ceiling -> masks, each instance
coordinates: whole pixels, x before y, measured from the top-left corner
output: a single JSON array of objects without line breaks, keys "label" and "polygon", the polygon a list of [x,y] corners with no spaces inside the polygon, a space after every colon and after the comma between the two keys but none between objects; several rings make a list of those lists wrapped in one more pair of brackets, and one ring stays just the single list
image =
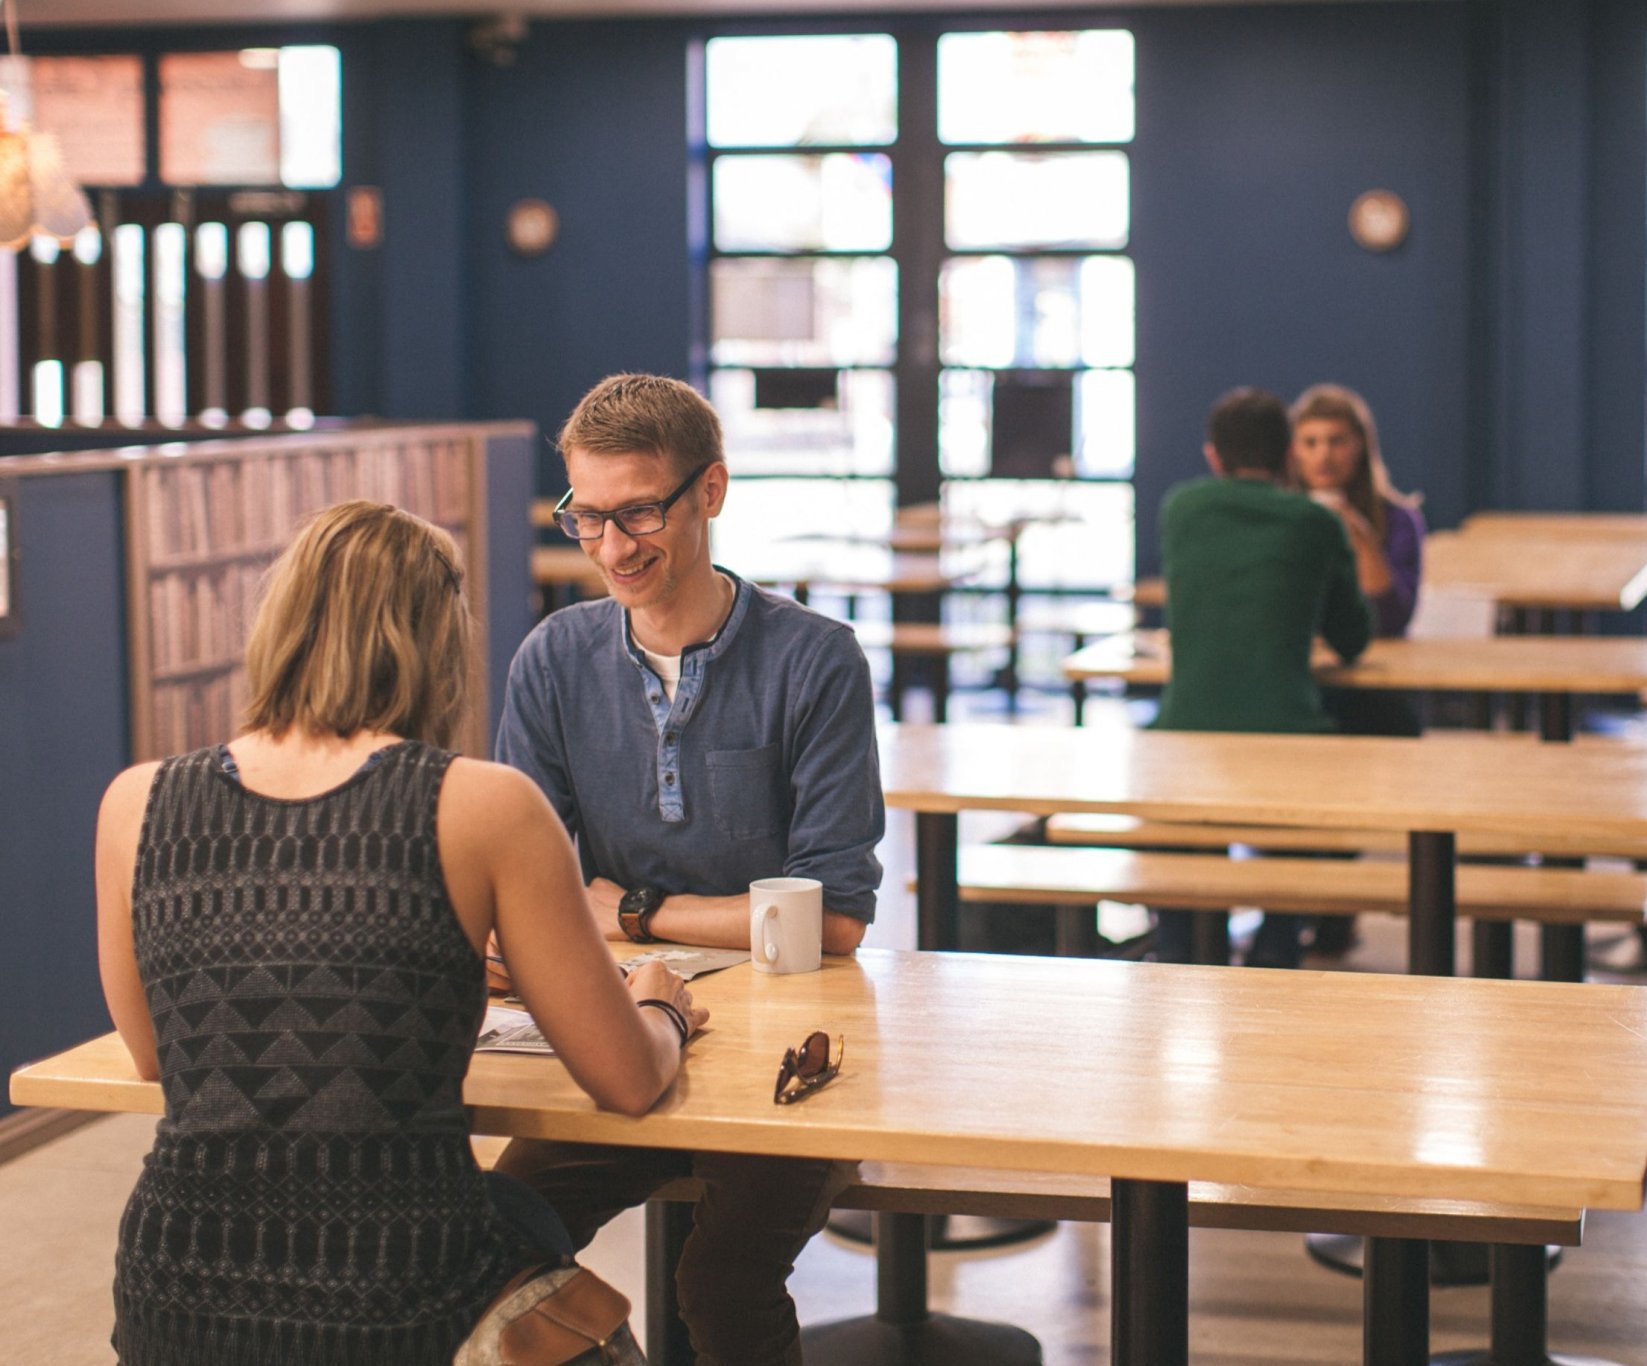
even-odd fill
[{"label": "ceiling", "polygon": [[[1008,0],[846,0],[689,0],[681,4],[666,0],[4,0],[14,5],[22,26],[94,25],[130,26],[308,21],[365,21],[392,17],[507,14],[546,19],[602,16],[623,17],[682,17],[692,15],[755,15],[858,12],[1000,10],[1012,8]],[[1151,5],[1242,3],[1247,0],[1035,0],[1036,8],[1134,8]],[[1285,3],[1357,3],[1361,0],[1281,0]],[[1411,0],[1435,4],[1443,0]]]}]

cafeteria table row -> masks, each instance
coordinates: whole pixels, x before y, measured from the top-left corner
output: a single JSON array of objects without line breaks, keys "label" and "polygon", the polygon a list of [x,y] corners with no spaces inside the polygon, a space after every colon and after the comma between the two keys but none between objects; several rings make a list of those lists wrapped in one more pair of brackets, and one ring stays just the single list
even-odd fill
[{"label": "cafeteria table row", "polygon": [[[693,982],[712,1019],[691,1045],[683,1077],[645,1117],[599,1111],[555,1058],[477,1054],[464,1088],[476,1132],[587,1142],[1088,1174],[1112,1179],[1111,1358],[1119,1366],[1182,1366],[1188,1359],[1187,1183],[1210,1180],[1266,1190],[1427,1197],[1560,1208],[1639,1210],[1647,1177],[1647,996],[1630,988],[1352,974],[1238,972],[1189,966],[863,950],[813,973],[770,977],[742,965]],[[137,1079],[120,1039],[112,1033],[13,1073],[14,1104],[160,1113],[160,1086]],[[801,1106],[774,1106],[771,1081],[785,1049],[818,1028],[845,1039],[843,1072]],[[1428,1303],[1422,1276],[1400,1275],[1401,1325],[1381,1321],[1369,1338],[1368,1361],[1413,1366],[1426,1359]],[[1410,1267],[1423,1248],[1398,1238],[1378,1266]]]}]

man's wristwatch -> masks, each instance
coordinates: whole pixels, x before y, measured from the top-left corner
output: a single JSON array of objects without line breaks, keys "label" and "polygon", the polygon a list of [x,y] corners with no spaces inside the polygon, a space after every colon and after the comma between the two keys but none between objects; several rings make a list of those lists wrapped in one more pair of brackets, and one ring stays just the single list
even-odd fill
[{"label": "man's wristwatch", "polygon": [[649,931],[650,921],[663,902],[665,895],[660,889],[649,885],[628,890],[619,902],[618,913],[619,926],[628,939],[637,943],[651,943],[656,941]]}]

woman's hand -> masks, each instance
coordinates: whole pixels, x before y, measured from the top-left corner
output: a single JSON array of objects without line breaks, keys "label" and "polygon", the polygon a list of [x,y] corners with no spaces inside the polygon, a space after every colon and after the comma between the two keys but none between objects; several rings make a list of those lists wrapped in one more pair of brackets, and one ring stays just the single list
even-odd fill
[{"label": "woman's hand", "polygon": [[626,983],[633,1000],[659,999],[669,1002],[679,1009],[689,1025],[689,1035],[698,1031],[709,1018],[708,1009],[694,1006],[686,981],[661,961],[651,960],[637,965],[627,974]]}]

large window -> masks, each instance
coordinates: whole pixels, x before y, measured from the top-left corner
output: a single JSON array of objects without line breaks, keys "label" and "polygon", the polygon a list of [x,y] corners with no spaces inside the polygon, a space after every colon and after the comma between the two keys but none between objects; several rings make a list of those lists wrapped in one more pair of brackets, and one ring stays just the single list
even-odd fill
[{"label": "large window", "polygon": [[[747,491],[727,509],[722,536],[755,554],[784,527],[797,532],[884,529],[895,505],[940,497],[959,512],[1046,518],[1021,544],[1020,578],[1025,588],[1098,592],[1132,575],[1134,431],[1134,271],[1130,256],[1130,144],[1134,125],[1134,40],[1123,30],[948,32],[921,26],[891,34],[712,38],[704,50],[708,201],[707,386],[724,420],[734,469],[774,480],[770,497]],[[855,490],[808,488],[804,480],[853,478]]]},{"label": "large window", "polygon": [[336,47],[309,46],[163,54],[150,84],[137,56],[43,57],[5,67],[0,86],[60,141],[65,167],[97,200],[98,216],[68,247],[38,236],[19,254],[0,253],[0,422],[27,415],[46,425],[231,423],[307,425],[325,401],[324,190],[341,182],[341,70]]}]

